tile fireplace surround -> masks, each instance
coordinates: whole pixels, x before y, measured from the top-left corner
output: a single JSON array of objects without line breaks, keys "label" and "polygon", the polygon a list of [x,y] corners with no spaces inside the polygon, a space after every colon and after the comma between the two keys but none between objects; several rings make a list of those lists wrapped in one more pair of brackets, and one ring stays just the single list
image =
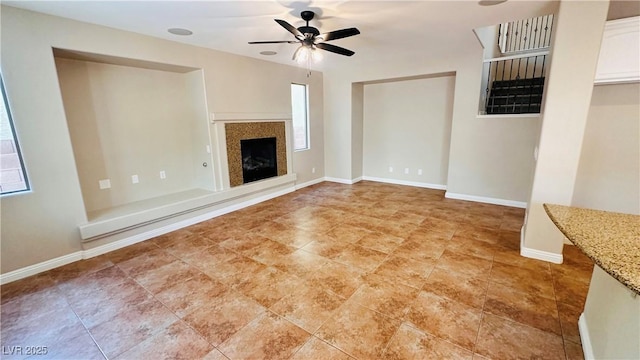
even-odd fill
[{"label": "tile fireplace surround", "polygon": [[230,185],[231,187],[238,186],[243,184],[243,175],[241,149],[241,140],[272,137],[276,137],[276,149],[278,176],[287,175],[287,160],[286,141],[285,122],[282,121],[278,122],[257,122],[225,123],[226,143],[227,156]]}]

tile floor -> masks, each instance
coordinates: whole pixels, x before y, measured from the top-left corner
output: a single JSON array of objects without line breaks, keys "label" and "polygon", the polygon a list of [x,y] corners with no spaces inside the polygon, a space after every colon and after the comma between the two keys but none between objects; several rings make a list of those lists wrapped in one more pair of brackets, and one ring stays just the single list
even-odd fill
[{"label": "tile floor", "polygon": [[[29,346],[47,346],[47,357],[65,359],[158,359],[162,358],[207,359],[424,359],[428,358],[495,359],[582,359],[577,320],[583,308],[593,263],[572,246],[564,246],[565,264],[559,265],[519,257],[519,233],[524,213],[521,209],[444,199],[441,191],[367,182],[350,185],[323,183],[135,245],[2,286],[1,327],[3,359],[24,358]],[[21,345],[23,354],[9,354]]]}]

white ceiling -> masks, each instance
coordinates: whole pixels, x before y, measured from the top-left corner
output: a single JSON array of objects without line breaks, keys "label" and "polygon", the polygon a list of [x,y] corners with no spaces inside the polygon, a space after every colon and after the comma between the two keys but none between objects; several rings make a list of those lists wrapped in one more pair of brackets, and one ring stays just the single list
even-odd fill
[{"label": "white ceiling", "polygon": [[[468,45],[474,28],[555,12],[557,8],[557,2],[546,0],[512,0],[493,6],[482,6],[476,1],[365,1],[361,0],[321,1],[314,0],[298,1],[274,0],[270,1],[28,1],[3,1],[3,4],[25,9],[129,31],[160,38],[286,64],[297,65],[290,59],[297,46],[292,44],[260,45],[248,45],[247,41],[272,40],[293,40],[293,36],[272,19],[282,19],[297,27],[304,24],[300,17],[301,10],[316,11],[316,18],[310,24],[325,32],[356,26],[361,31],[360,35],[330,42],[357,52],[352,58],[325,52],[323,62],[312,67],[317,70],[326,70],[348,62],[352,65],[393,57],[418,56],[426,58],[454,52]],[[167,29],[172,27],[187,28],[194,32],[192,36],[179,36],[168,33]],[[279,52],[274,56],[259,55],[264,49]]]}]

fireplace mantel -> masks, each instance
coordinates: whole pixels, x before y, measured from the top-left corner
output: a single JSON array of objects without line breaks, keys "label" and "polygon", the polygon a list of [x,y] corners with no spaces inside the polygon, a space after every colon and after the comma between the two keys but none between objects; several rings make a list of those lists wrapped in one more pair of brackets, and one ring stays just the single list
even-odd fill
[{"label": "fireplace mantel", "polygon": [[245,112],[216,112],[210,114],[210,120],[212,124],[218,122],[239,122],[243,121],[252,122],[263,121],[286,120],[292,120],[292,113],[267,113]]},{"label": "fireplace mantel", "polygon": [[[211,123],[213,143],[215,147],[214,154],[214,168],[216,187],[216,191],[222,191],[232,188],[231,181],[229,163],[229,157],[227,145],[226,126],[230,124],[241,124],[279,122],[284,123],[284,149],[280,148],[280,159],[284,159],[286,163],[279,163],[278,167],[279,177],[281,177],[285,174],[293,174],[293,169],[292,158],[293,160],[292,125],[291,113],[258,113],[250,112],[220,113],[216,112],[210,114],[211,118]],[[239,138],[232,141],[240,146]],[[271,182],[270,178],[261,181]]]}]

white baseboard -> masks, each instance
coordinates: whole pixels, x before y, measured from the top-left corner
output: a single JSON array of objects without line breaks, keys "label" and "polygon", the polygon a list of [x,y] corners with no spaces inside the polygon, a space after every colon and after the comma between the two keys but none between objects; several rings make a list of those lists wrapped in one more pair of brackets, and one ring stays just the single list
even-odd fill
[{"label": "white baseboard", "polygon": [[563,264],[563,255],[561,254],[552,253],[524,247],[524,224],[520,231],[520,255],[524,257],[540,260],[557,264]]},{"label": "white baseboard", "polygon": [[534,249],[528,248],[521,245],[520,251],[520,255],[526,257],[549,262],[557,264],[563,264],[563,255]]},{"label": "white baseboard", "polygon": [[9,272],[5,274],[0,274],[0,284],[2,285],[34,275],[46,271],[69,264],[76,261],[83,259],[83,251],[77,251],[72,253],[29,266]]},{"label": "white baseboard", "polygon": [[352,185],[362,180],[362,177],[357,178],[353,179],[346,179],[329,177],[325,177],[324,180],[326,181],[338,183],[343,184]]},{"label": "white baseboard", "polygon": [[401,180],[385,178],[373,177],[367,176],[363,176],[362,180],[370,181],[386,183],[399,185],[403,185],[416,187],[433,189],[442,190],[446,190],[446,185],[418,182]]},{"label": "white baseboard", "polygon": [[445,197],[451,199],[463,200],[477,202],[499,205],[521,208],[526,208],[528,203],[518,201],[478,196],[454,193],[448,191],[445,193]]},{"label": "white baseboard", "polygon": [[291,192],[295,191],[295,187],[291,187],[271,193],[196,216],[138,234],[110,243],[86,250],[82,250],[9,272],[4,274],[0,274],[0,284],[2,285],[34,275],[84,259],[95,257],[134,244],[204,221],[250,206],[284,195]]},{"label": "white baseboard", "polygon": [[578,327],[579,325],[579,332],[581,340],[584,358],[586,360],[591,360],[595,359],[593,352],[592,344],[589,336],[588,327],[584,313],[582,313],[579,318]]},{"label": "white baseboard", "polygon": [[323,177],[316,179],[303,183],[294,185],[296,190],[297,190],[320,183],[325,181],[325,178]]}]

